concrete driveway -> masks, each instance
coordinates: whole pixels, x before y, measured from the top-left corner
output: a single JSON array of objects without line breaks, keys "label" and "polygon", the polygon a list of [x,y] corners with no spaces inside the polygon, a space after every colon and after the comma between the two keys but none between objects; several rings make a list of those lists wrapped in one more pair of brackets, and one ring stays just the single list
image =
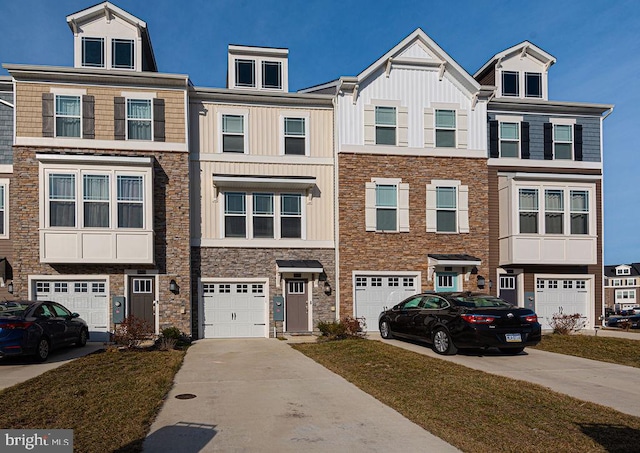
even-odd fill
[{"label": "concrete driveway", "polygon": [[88,342],[86,346],[81,348],[71,346],[53,351],[46,362],[42,363],[34,363],[30,357],[13,357],[0,359],[0,390],[9,387],[35,377],[45,372],[56,368],[75,359],[89,354],[105,347],[102,342]]},{"label": "concrete driveway", "polygon": [[587,401],[610,407],[621,412],[636,416],[640,416],[640,379],[640,369],[527,348],[523,353],[515,356],[503,355],[496,350],[460,352],[454,356],[444,356],[436,354],[429,346],[395,339],[380,341],[428,356],[445,360],[474,369],[497,375],[508,377],[545,386],[554,391]]},{"label": "concrete driveway", "polygon": [[[144,445],[144,452],[178,451],[182,453],[209,452],[381,452],[458,451],[335,374],[290,347],[286,342],[273,339],[230,339],[226,340],[199,340],[189,349],[182,367],[176,376],[174,386],[153,425]],[[194,396],[190,399],[176,399],[179,395]]]}]

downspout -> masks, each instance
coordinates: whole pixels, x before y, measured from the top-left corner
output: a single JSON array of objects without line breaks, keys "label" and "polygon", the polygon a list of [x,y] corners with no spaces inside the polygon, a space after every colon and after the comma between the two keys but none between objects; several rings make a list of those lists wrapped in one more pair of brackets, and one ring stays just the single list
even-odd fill
[{"label": "downspout", "polygon": [[[604,275],[604,236],[605,232],[604,217],[604,212],[605,208],[603,200],[604,200],[604,183],[605,177],[604,172],[602,172],[601,187],[601,224],[602,238],[601,255],[603,263],[602,262],[601,281],[601,326],[605,328],[606,324],[604,315],[606,302],[605,300]],[[613,111],[614,107],[611,107],[607,113],[600,118],[600,139],[601,161],[603,165],[603,169],[604,171],[604,151],[603,128],[603,122]]]},{"label": "downspout", "polygon": [[339,135],[338,132],[338,109],[337,100],[341,91],[342,81],[337,86],[336,92],[332,100],[334,129],[333,138],[333,152],[334,180],[334,236],[333,240],[334,246],[335,274],[335,319],[340,320],[340,281],[339,226],[339,211],[338,158]]}]

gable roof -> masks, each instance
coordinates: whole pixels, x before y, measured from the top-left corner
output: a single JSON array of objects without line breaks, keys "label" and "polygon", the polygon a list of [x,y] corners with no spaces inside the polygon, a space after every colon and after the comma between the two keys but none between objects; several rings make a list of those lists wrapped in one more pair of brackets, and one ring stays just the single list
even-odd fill
[{"label": "gable roof", "polygon": [[[361,83],[382,67],[394,62],[412,65],[439,67],[451,74],[468,93],[475,94],[481,90],[481,85],[434,41],[419,27],[399,43],[354,77],[340,77],[340,79],[300,90],[300,92],[308,92],[340,85],[342,81],[352,85]],[[410,55],[406,52],[416,43],[422,44],[423,55]]]},{"label": "gable roof", "polygon": [[94,18],[111,14],[120,18],[140,30],[142,41],[144,56],[148,58],[149,66],[147,70],[153,72],[157,72],[157,66],[146,22],[140,19],[126,11],[120,8],[108,1],[105,1],[71,14],[66,17],[68,25],[73,33],[77,32],[78,24],[82,23]]},{"label": "gable roof", "polygon": [[[640,263],[630,263],[632,264],[627,264],[605,265],[604,268],[604,275],[607,277],[614,278],[618,277],[619,278],[633,276],[640,276]],[[630,267],[630,274],[624,275],[617,275],[616,270],[619,266]]]},{"label": "gable roof", "polygon": [[527,40],[502,51],[496,54],[491,58],[472,76],[476,79],[481,78],[488,70],[495,67],[496,63],[506,57],[519,52],[525,52],[547,65],[550,66],[556,62],[556,58],[539,47]]}]

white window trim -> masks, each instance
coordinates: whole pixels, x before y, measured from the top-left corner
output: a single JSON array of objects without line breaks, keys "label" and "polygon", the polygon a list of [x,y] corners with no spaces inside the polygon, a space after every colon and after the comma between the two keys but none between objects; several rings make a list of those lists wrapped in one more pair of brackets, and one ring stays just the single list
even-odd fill
[{"label": "white window trim", "polygon": [[[80,39],[80,65],[82,68],[86,68],[103,69],[107,67],[107,48],[106,50],[108,40],[103,36],[81,36]],[[83,57],[84,53],[84,43],[86,39],[93,40],[102,40],[102,65],[86,65]]]},{"label": "white window trim", "polygon": [[[615,292],[615,301],[622,300],[628,301],[623,303],[634,303],[634,305],[637,298],[636,289],[616,289]],[[633,294],[633,297],[623,297],[625,295],[629,296]],[[621,297],[618,297],[619,294]]]},{"label": "white window trim", "polygon": [[[469,233],[469,211],[468,207],[469,203],[469,193],[468,186],[462,184],[461,180],[449,180],[433,179],[426,187],[426,231],[433,233],[447,235]],[[456,231],[437,231],[437,187],[454,187],[456,190]]]},{"label": "white window trim", "polygon": [[[114,233],[129,231],[133,232],[142,231],[151,231],[153,227],[153,202],[152,169],[107,165],[89,165],[75,166],[67,164],[49,164],[40,163],[40,230],[55,231],[90,231]],[[83,184],[83,178],[84,174],[109,175],[109,185],[110,197],[109,201],[110,211],[110,224],[108,228],[104,227],[88,228],[84,227],[84,214],[83,205],[84,201]],[[143,211],[143,228],[117,228],[117,176],[142,176],[144,188]],[[73,174],[75,178],[75,227],[49,227],[50,216],[49,197],[49,174]]]},{"label": "white window trim", "polygon": [[[409,184],[403,183],[401,178],[371,178],[371,181],[365,184],[365,230],[368,232],[385,233],[401,233],[410,231],[409,218]],[[397,188],[397,205],[396,203],[397,217],[396,230],[377,230],[377,210],[375,189],[377,185],[395,185]]]},{"label": "white window trim", "polygon": [[630,275],[630,268],[628,267],[618,267],[620,268],[616,268],[616,275]]},{"label": "white window trim", "polygon": [[285,118],[301,118],[305,120],[305,133],[304,137],[305,141],[305,156],[310,157],[310,113],[308,112],[285,111],[280,113],[279,120],[279,138],[280,136],[279,145],[279,151],[281,156],[296,157],[304,157],[299,155],[293,155],[285,154]]},{"label": "white window trim", "polygon": [[[518,138],[517,142],[518,152],[518,157],[511,157],[518,160],[521,156],[522,150],[522,123],[524,120],[523,116],[507,115],[496,115],[494,120],[498,121],[498,139],[499,155],[502,159],[502,148],[501,125],[503,123],[513,123],[517,124]],[[509,141],[513,142],[513,140],[504,140]]]},{"label": "white window trim", "polygon": [[[455,141],[454,146],[450,147],[439,147],[445,149],[457,149],[459,146],[459,140],[458,133],[460,128],[459,123],[459,106],[453,107],[453,105],[449,106],[444,106],[441,104],[432,104],[433,110],[434,126],[434,147],[439,148],[437,144],[437,131],[440,130],[448,131],[453,130],[454,132]],[[455,126],[454,128],[438,127],[437,124],[437,111],[441,111],[439,110],[454,111]]]},{"label": "white window trim", "polygon": [[[265,55],[245,54],[241,52],[229,52],[228,56],[229,78],[229,82],[230,88],[240,90],[275,92],[288,92],[288,57],[282,51],[272,55]],[[237,85],[236,80],[236,60],[242,60],[253,61],[254,65],[254,86]],[[276,63],[280,63],[280,78],[281,88],[267,87],[263,86],[263,62]]]},{"label": "white window trim", "polygon": [[[234,241],[234,240],[259,242],[266,241],[295,241],[306,240],[306,227],[307,219],[305,195],[302,191],[282,189],[282,190],[238,189],[233,188],[228,190],[220,190],[218,195],[220,198],[218,211],[220,216],[219,228],[220,234],[220,239],[227,241]],[[273,194],[273,200],[274,238],[253,238],[253,193],[266,194]],[[245,237],[226,237],[225,223],[226,209],[225,194],[226,192],[243,193],[245,197]],[[299,195],[301,208],[301,238],[281,238],[281,221],[282,217],[281,208],[281,194],[290,195]]]},{"label": "white window trim", "polygon": [[[128,141],[140,142],[145,143],[154,141],[154,107],[153,100],[155,97],[155,93],[146,93],[139,95],[132,93],[125,93],[130,96],[125,96],[125,139]],[[151,116],[149,120],[145,119],[141,121],[150,121],[150,139],[146,140],[142,139],[132,139],[128,137],[129,129],[129,123],[130,119],[128,115],[128,105],[129,101],[135,101],[138,100],[144,100],[150,102],[150,110]]]},{"label": "white window trim", "polygon": [[[70,90],[66,93],[62,92],[53,92],[54,96],[53,105],[54,125],[53,123],[54,135],[55,138],[70,139],[83,139],[83,96],[86,90]],[[57,136],[57,120],[58,116],[57,111],[57,96],[73,96],[79,98],[79,116],[80,124],[79,129],[80,135],[71,137],[67,136]],[[80,91],[84,92],[82,95]],[[62,117],[67,117],[65,116],[59,116]],[[73,116],[74,118],[77,116]]]},{"label": "white window trim", "polygon": [[[398,122],[399,121],[398,114],[398,107],[378,104],[374,105],[374,144],[377,146],[398,146],[398,138],[399,133]],[[389,108],[393,108],[395,113],[395,125],[385,125],[381,124],[379,125],[376,121],[376,115],[375,115],[377,107]],[[377,128],[379,127],[391,129],[392,126],[394,130],[395,144],[389,144],[377,143]]]},{"label": "white window trim", "polygon": [[[595,193],[596,193],[595,184],[585,183],[563,183],[546,184],[542,182],[538,184],[533,184],[530,182],[519,182],[513,181],[512,200],[513,212],[512,217],[514,220],[513,231],[516,236],[549,236],[566,238],[593,237],[597,236]],[[563,234],[545,234],[545,219],[545,190],[563,190],[564,214]],[[520,189],[534,189],[538,191],[538,233],[520,233],[520,227],[519,216],[520,212],[519,205],[519,195]],[[589,217],[588,225],[589,229],[589,234],[571,234],[570,190],[578,191],[586,191],[588,195],[589,209],[586,213]]]},{"label": "white window trim", "polygon": [[[136,69],[137,57],[136,44],[136,40],[127,38],[119,37],[114,37],[109,39],[109,50],[110,54],[109,63],[110,68],[113,69],[127,71],[132,71]],[[132,67],[127,67],[115,66],[115,58],[114,49],[115,41],[130,41],[132,44]]]},{"label": "white window trim", "polygon": [[9,209],[9,190],[10,180],[5,178],[0,178],[0,186],[4,187],[4,222],[3,229],[4,233],[0,235],[0,239],[9,239],[9,224],[10,226],[9,217],[10,212]]},{"label": "white window trim", "polygon": [[242,154],[240,153],[224,153],[223,148],[223,116],[228,115],[243,116],[244,154],[249,154],[249,141],[250,137],[249,130],[249,109],[236,109],[226,108],[224,109],[219,109],[217,113],[217,128],[218,132],[217,143],[218,147],[217,152],[219,154]]},{"label": "white window trim", "polygon": [[[537,99],[543,99],[544,95],[543,84],[544,75],[543,72],[522,71],[522,76],[523,80],[522,83],[524,90],[523,94],[524,98]],[[540,75],[540,96],[533,96],[527,95],[527,85],[526,81],[529,74],[534,75]]]}]

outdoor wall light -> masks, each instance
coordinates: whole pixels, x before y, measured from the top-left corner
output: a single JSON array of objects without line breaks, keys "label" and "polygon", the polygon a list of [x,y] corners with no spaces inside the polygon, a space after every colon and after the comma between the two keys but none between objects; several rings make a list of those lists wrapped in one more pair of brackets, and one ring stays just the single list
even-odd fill
[{"label": "outdoor wall light", "polygon": [[179,289],[177,284],[175,280],[173,278],[170,282],[169,287],[169,289],[172,293],[177,294]]},{"label": "outdoor wall light", "polygon": [[330,295],[332,291],[332,289],[328,281],[325,281],[324,284],[324,292],[326,295]]},{"label": "outdoor wall light", "polygon": [[477,287],[480,289],[484,289],[485,285],[485,278],[482,276],[478,275],[477,280]]},{"label": "outdoor wall light", "polygon": [[11,282],[7,285],[7,289],[8,293],[13,294],[14,290],[14,287],[12,282]]}]

